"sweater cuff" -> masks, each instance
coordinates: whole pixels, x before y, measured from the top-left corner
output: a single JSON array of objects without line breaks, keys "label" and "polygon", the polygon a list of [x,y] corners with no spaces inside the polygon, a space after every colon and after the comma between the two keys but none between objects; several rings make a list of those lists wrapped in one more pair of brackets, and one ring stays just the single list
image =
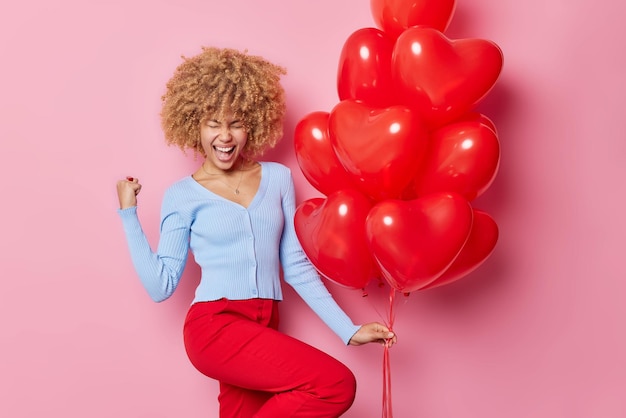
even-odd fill
[{"label": "sweater cuff", "polygon": [[137,206],[133,206],[123,209],[117,209],[118,214],[123,218],[130,216],[136,215],[137,211]]},{"label": "sweater cuff", "polygon": [[130,234],[138,232],[142,230],[139,221],[137,213],[137,206],[133,206],[128,208],[122,209],[116,209],[122,221],[123,227],[126,233]]},{"label": "sweater cuff", "polygon": [[345,330],[342,330],[342,334],[341,337],[345,344],[345,345],[349,345],[349,343],[351,339],[361,327],[360,325],[354,325],[350,328],[346,328]]}]

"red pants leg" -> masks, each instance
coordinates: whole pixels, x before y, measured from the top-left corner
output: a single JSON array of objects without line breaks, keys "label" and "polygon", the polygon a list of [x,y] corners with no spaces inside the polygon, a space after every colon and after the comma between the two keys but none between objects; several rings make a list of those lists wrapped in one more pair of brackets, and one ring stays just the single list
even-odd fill
[{"label": "red pants leg", "polygon": [[350,407],[354,399],[356,385],[354,377],[348,368],[335,359],[311,346],[277,331],[277,301],[255,299],[242,301],[222,300],[214,302],[195,303],[190,309],[185,322],[184,334],[187,353],[193,365],[202,373],[220,381],[220,416],[226,418],[329,417],[338,417]]}]

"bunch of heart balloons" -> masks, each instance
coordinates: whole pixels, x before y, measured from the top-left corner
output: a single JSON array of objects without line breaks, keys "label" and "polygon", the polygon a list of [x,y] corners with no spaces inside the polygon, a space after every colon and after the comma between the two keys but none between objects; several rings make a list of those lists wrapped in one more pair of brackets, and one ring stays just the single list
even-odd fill
[{"label": "bunch of heart balloons", "polygon": [[337,79],[338,103],[330,112],[318,111],[306,115],[296,126],[294,139],[297,161],[306,179],[326,197],[306,200],[296,209],[295,224],[298,237],[307,256],[324,277],[347,287],[362,289],[374,278],[386,280],[392,288],[405,294],[450,283],[467,275],[483,263],[493,251],[498,237],[498,226],[489,214],[473,207],[472,202],[492,184],[499,166],[500,146],[496,128],[490,119],[476,110],[476,106],[493,87],[501,71],[503,58],[500,48],[493,42],[481,39],[451,39],[444,35],[456,6],[455,0],[371,0],[370,6],[377,28],[362,28],[351,34],[343,46],[339,60]]}]

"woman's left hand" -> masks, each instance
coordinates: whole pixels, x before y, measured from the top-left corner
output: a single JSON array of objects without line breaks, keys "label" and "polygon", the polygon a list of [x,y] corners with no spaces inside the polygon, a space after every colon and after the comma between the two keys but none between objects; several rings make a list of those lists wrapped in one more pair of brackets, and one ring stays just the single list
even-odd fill
[{"label": "woman's left hand", "polygon": [[390,347],[397,342],[397,336],[389,330],[389,328],[382,324],[377,322],[363,324],[358,331],[353,335],[349,342],[349,345],[357,346],[373,342],[377,342],[382,344],[386,344]]}]

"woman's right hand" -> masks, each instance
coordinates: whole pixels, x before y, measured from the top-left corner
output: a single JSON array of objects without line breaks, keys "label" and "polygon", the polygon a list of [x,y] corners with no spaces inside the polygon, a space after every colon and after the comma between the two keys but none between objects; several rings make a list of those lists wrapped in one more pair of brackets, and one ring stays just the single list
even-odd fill
[{"label": "woman's right hand", "polygon": [[117,183],[117,192],[119,201],[120,209],[125,209],[130,207],[137,206],[137,196],[140,191],[142,186],[139,183],[137,178],[129,177],[124,180],[119,180]]}]

